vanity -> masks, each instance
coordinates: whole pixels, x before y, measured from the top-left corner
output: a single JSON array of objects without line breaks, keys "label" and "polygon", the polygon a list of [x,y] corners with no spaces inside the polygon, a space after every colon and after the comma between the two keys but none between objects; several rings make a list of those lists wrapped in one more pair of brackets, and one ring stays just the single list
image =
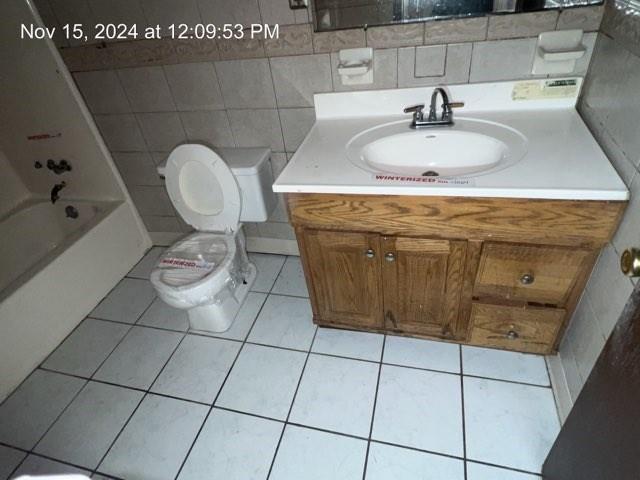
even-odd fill
[{"label": "vanity", "polygon": [[465,105],[454,112],[453,125],[411,129],[412,118],[402,113],[406,106],[428,102],[433,88],[316,95],[317,122],[276,182],[273,190],[285,193],[290,223],[294,225],[315,320],[318,325],[389,333],[540,354],[555,352],[601,249],[613,235],[626,205],[628,191],[574,109],[581,79],[573,79],[565,84],[542,80],[448,87],[449,97]]}]

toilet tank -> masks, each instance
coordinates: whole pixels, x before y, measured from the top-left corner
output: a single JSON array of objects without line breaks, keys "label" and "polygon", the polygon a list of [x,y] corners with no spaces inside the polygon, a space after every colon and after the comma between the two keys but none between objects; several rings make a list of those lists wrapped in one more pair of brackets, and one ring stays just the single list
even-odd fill
[{"label": "toilet tank", "polygon": [[269,148],[216,148],[215,150],[229,166],[237,181],[241,192],[242,206],[240,217],[240,222],[265,222],[276,205],[277,199],[272,189],[273,179],[270,160],[271,152]]}]

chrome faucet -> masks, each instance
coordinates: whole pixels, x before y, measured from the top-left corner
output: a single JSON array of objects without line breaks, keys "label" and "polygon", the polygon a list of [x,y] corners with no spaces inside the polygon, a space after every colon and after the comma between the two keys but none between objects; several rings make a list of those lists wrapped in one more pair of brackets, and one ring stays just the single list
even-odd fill
[{"label": "chrome faucet", "polygon": [[55,204],[59,198],[60,198],[59,193],[62,189],[66,187],[66,183],[67,182],[63,181],[62,182],[54,185],[51,191],[50,196],[50,197],[52,204]]},{"label": "chrome faucet", "polygon": [[[410,128],[419,128],[439,126],[449,126],[454,125],[452,108],[459,108],[464,106],[464,102],[450,102],[449,98],[445,90],[440,87],[436,87],[432,93],[428,116],[426,120],[424,117],[425,104],[420,104],[405,108],[403,113],[413,113],[413,119]],[[442,112],[439,119],[437,115],[437,101],[439,94],[442,98]]]}]

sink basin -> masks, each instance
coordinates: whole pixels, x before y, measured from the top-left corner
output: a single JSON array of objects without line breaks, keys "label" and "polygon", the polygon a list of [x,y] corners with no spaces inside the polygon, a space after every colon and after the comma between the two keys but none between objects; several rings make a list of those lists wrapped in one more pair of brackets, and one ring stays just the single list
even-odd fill
[{"label": "sink basin", "polygon": [[527,150],[527,140],[522,134],[511,128],[497,123],[474,119],[458,118],[453,126],[411,129],[407,120],[381,125],[364,131],[353,137],[347,144],[347,156],[354,165],[372,172],[409,176],[467,177],[494,172],[514,164],[524,156]]}]

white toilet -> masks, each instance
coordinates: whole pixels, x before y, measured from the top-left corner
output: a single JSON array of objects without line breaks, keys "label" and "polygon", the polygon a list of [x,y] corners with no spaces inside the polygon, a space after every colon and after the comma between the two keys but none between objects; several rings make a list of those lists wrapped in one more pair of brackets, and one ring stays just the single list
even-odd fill
[{"label": "white toilet", "polygon": [[248,261],[241,221],[264,222],[277,202],[271,187],[273,180],[269,159],[270,151],[265,148],[234,148],[213,150],[200,144],[184,144],[175,148],[169,156],[165,167],[159,167],[158,172],[165,177],[168,194],[174,206],[183,219],[197,230],[172,246],[161,256],[151,275],[151,281],[161,299],[173,307],[187,310],[191,329],[218,332],[226,331],[232,324],[256,277],[256,267]]}]

